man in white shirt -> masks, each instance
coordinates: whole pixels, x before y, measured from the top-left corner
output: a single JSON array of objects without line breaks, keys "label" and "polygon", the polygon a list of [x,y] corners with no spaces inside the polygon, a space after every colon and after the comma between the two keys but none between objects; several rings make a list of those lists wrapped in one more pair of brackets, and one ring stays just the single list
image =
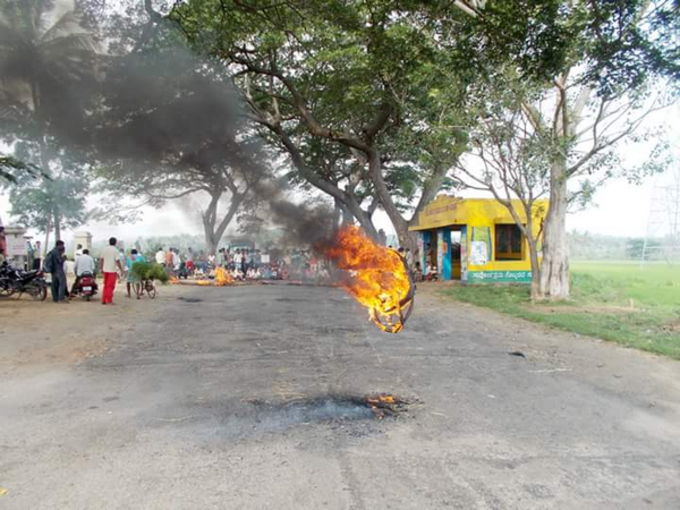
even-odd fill
[{"label": "man in white shirt", "polygon": [[89,249],[84,249],[81,255],[76,258],[75,263],[75,273],[78,278],[82,276],[83,274],[88,272],[94,275],[95,271],[95,262],[93,258],[89,255]]},{"label": "man in white shirt", "polygon": [[176,249],[172,251],[172,266],[174,267],[170,268],[175,271],[179,271],[181,263],[180,257],[177,249]]},{"label": "man in white shirt", "polygon": [[83,274],[88,273],[94,276],[95,274],[95,261],[89,254],[89,249],[84,249],[80,255],[76,257],[74,270],[76,278],[71,290],[71,296],[75,295],[75,291],[80,285],[80,281]]},{"label": "man in white shirt", "polygon": [[113,297],[118,274],[117,271],[118,269],[122,274],[123,270],[120,260],[119,252],[116,246],[117,241],[115,237],[109,239],[109,246],[103,249],[100,256],[100,266],[104,279],[104,287],[102,295],[102,304],[113,304]]},{"label": "man in white shirt", "polygon": [[155,259],[158,264],[163,265],[165,264],[165,251],[160,247],[155,256]]}]

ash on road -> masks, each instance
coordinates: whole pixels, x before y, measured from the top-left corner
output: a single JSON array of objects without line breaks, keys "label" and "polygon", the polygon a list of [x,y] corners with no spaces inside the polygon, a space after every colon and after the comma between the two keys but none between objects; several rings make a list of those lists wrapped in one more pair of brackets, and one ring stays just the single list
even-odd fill
[{"label": "ash on road", "polygon": [[[315,287],[270,286],[209,288],[163,287],[156,301],[118,299],[117,308],[81,302],[68,306],[0,301],[0,490],[1,509],[427,509],[680,508],[680,363],[504,318],[476,308],[443,302],[428,288],[421,289],[415,311],[403,334],[386,336],[365,320],[365,311],[339,290]],[[406,409],[378,420],[362,398],[383,393],[392,394],[412,402]]]}]

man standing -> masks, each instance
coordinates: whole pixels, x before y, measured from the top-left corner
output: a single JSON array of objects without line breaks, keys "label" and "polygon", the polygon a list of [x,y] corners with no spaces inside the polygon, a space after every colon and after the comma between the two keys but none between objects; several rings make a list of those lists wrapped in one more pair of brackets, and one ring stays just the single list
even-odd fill
[{"label": "man standing", "polygon": [[42,257],[42,253],[41,242],[36,240],[34,254],[33,265],[32,269],[35,270],[39,270],[41,269]]},{"label": "man standing", "polygon": [[5,235],[4,228],[0,223],[0,262],[4,261],[7,257],[8,256],[7,251],[6,237]]},{"label": "man standing", "polygon": [[123,271],[118,250],[116,247],[117,241],[115,237],[109,239],[109,246],[103,249],[100,256],[100,267],[102,271],[104,279],[104,287],[102,297],[102,304],[113,304],[113,297],[118,275],[117,270]]},{"label": "man standing", "polygon": [[175,248],[172,252],[172,268],[175,274],[179,271],[181,264],[181,262],[179,254],[179,250]]},{"label": "man standing", "polygon": [[54,249],[49,252],[45,257],[44,266],[45,271],[51,273],[51,292],[54,303],[69,303],[66,300],[66,275],[64,269],[64,258],[65,246],[63,241],[58,240],[55,245]]},{"label": "man standing", "polygon": [[156,263],[160,265],[164,265],[165,263],[165,253],[161,246],[159,248],[155,256]]},{"label": "man standing", "polygon": [[224,248],[220,248],[217,253],[216,256],[215,263],[216,267],[223,267],[225,260],[224,252]]}]

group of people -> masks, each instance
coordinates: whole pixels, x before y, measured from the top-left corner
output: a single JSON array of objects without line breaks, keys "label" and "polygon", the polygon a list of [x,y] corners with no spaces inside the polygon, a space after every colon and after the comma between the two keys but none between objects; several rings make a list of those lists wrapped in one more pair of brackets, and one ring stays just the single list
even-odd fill
[{"label": "group of people", "polygon": [[[201,278],[214,277],[216,268],[224,268],[235,281],[270,279],[323,279],[329,277],[329,271],[324,261],[319,259],[314,253],[303,250],[288,250],[276,258],[258,249],[240,248],[220,248],[215,255],[207,255],[204,251],[197,252],[189,248],[182,254],[178,248],[171,247],[166,249],[158,248],[153,259],[172,275]],[[51,286],[53,302],[66,304],[79,287],[80,279],[86,274],[96,275],[99,269],[103,278],[102,304],[112,304],[117,280],[123,276],[127,285],[127,296],[131,298],[131,287],[138,281],[133,269],[134,264],[148,260],[136,249],[131,249],[127,255],[113,236],[106,247],[102,249],[97,262],[88,251],[78,244],[73,261],[66,258],[64,241],[58,240],[43,262],[43,269],[51,274]],[[424,278],[420,263],[408,248],[399,247],[397,250],[418,282]],[[67,273],[75,273],[75,281],[69,290],[67,282]]]},{"label": "group of people", "polygon": [[[45,257],[43,264],[43,270],[51,275],[51,293],[53,302],[67,304],[76,293],[80,285],[81,279],[86,275],[96,276],[97,268],[101,270],[103,279],[102,304],[107,305],[113,304],[113,299],[119,272],[124,273],[124,266],[121,260],[116,238],[111,237],[107,247],[102,250],[97,264],[88,249],[84,249],[80,244],[77,248],[75,256],[73,261],[69,260],[65,252],[65,242],[58,240],[54,247]],[[76,279],[70,289],[68,288],[67,275],[70,265]]]},{"label": "group of people", "polygon": [[172,275],[179,278],[186,277],[207,278],[214,277],[216,268],[222,268],[228,272],[232,279],[238,281],[268,279],[283,279],[287,274],[283,269],[281,262],[272,258],[270,254],[257,249],[239,248],[219,248],[215,255],[209,255],[202,251],[196,251],[190,248],[183,252],[178,249],[171,247],[166,249],[159,247],[154,257],[156,262],[161,265]]}]

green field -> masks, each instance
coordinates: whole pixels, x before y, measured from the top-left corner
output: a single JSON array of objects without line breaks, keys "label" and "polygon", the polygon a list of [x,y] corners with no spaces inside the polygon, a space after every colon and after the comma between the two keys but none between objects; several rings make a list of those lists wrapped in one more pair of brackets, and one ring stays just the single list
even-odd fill
[{"label": "green field", "polygon": [[663,263],[648,264],[641,268],[637,262],[590,262],[576,261],[571,263],[572,273],[572,299],[566,302],[532,305],[529,299],[529,290],[527,286],[453,286],[441,291],[447,296],[460,301],[491,308],[498,311],[583,335],[587,335],[680,359],[680,265],[670,266]]}]

